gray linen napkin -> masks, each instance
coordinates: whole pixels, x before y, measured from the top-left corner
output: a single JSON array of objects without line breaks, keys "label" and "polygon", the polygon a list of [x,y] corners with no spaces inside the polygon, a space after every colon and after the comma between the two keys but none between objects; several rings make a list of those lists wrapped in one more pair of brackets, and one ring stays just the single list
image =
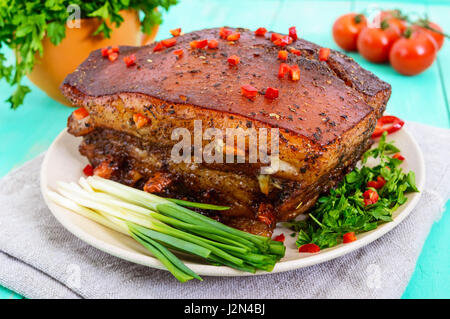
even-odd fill
[{"label": "gray linen napkin", "polygon": [[391,232],[367,246],[347,255],[322,264],[283,273],[245,277],[205,277],[203,282],[193,281],[183,284],[178,283],[168,272],[153,269],[127,262],[104,253],[82,242],[63,228],[52,215],[44,203],[39,189],[39,173],[43,155],[35,158],[0,180],[0,284],[30,298],[327,298],[400,298],[410,278],[424,242],[434,221],[438,219],[450,194],[450,130],[439,129],[415,123],[408,123],[407,127],[417,140],[425,156],[427,182],[420,201],[410,216]]}]

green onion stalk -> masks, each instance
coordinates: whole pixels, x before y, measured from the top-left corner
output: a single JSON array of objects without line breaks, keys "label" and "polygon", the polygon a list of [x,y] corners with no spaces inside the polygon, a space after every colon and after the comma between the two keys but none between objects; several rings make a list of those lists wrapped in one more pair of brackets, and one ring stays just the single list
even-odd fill
[{"label": "green onion stalk", "polygon": [[266,237],[255,235],[232,228],[194,211],[188,208],[194,208],[212,210],[226,210],[230,207],[184,201],[177,199],[167,199],[109,180],[95,176],[79,179],[79,184],[58,182],[57,192],[48,191],[48,197],[57,204],[114,230],[130,236],[144,247],[163,264],[166,269],[172,273],[181,283],[193,279],[203,279],[183,263],[173,252],[181,252],[197,256],[205,260],[212,265],[225,266],[248,272],[254,273],[258,270],[272,271],[275,265],[285,255],[285,247],[282,243]]}]

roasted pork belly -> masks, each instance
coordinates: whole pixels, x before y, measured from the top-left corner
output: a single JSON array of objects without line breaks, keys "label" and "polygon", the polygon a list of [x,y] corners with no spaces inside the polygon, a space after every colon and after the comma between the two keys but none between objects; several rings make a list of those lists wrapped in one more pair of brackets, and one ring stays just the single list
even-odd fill
[{"label": "roasted pork belly", "polygon": [[[391,92],[390,86],[343,54],[332,50],[327,61],[318,61],[319,46],[301,39],[288,46],[300,50],[301,56],[290,54],[286,63],[299,66],[300,80],[281,79],[277,76],[280,63],[278,56],[279,47],[270,42],[270,33],[261,38],[244,29],[229,29],[241,33],[238,41],[219,40],[219,49],[192,49],[189,42],[204,39],[219,39],[219,29],[208,29],[179,36],[175,46],[154,53],[154,45],[139,47],[120,47],[120,58],[135,53],[136,65],[129,67],[120,59],[112,63],[97,50],[63,82],[62,91],[73,104],[87,109],[90,116],[80,121],[71,116],[68,125],[70,134],[84,137],[80,149],[100,174],[123,183],[167,196],[229,206],[231,210],[205,213],[227,224],[258,234],[269,235],[276,222],[291,219],[311,208],[320,194],[335,186],[344,175],[351,170],[371,143],[370,137],[378,118],[382,115]],[[240,128],[244,130],[277,128],[279,132],[279,169],[269,174],[261,174],[262,163],[176,163],[171,158],[171,151],[177,142],[171,138],[175,128],[185,128],[194,136],[194,120],[201,121],[203,133],[209,128],[221,129]],[[253,85],[259,92],[255,99],[249,99],[241,95],[241,85]],[[279,97],[273,100],[263,97],[268,86],[279,89]],[[226,58],[233,55],[239,56],[240,63],[231,67]],[[145,126],[136,125],[136,113],[146,118]],[[173,50],[184,49],[184,55],[178,59]],[[248,156],[249,145],[236,151]],[[202,140],[204,148],[209,141]]]}]

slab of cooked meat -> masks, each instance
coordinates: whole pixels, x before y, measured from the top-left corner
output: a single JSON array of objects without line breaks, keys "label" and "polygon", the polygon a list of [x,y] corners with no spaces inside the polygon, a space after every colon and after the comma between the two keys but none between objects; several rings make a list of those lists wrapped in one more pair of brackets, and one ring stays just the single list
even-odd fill
[{"label": "slab of cooked meat", "polygon": [[[209,29],[178,36],[175,46],[154,52],[155,44],[143,47],[120,47],[119,59],[112,63],[96,50],[62,84],[62,92],[75,105],[86,108],[90,115],[82,120],[69,117],[69,133],[84,137],[80,150],[96,168],[97,173],[123,183],[163,195],[222,205],[230,205],[231,209],[219,213],[207,212],[211,216],[233,226],[254,233],[270,235],[276,221],[289,220],[311,208],[320,194],[332,187],[352,168],[371,144],[370,136],[390,97],[391,87],[344,54],[332,50],[327,61],[319,61],[319,46],[299,38],[283,49],[300,49],[301,55],[289,54],[286,64],[299,66],[300,81],[278,78],[280,48],[270,41],[271,32],[260,38],[247,29],[228,29],[241,34],[238,41],[223,40],[219,36],[219,29]],[[179,141],[170,139],[173,129],[183,127],[193,132],[194,120],[202,120],[203,129],[250,128],[278,128],[280,132],[279,141],[280,170],[270,175],[260,175],[261,163],[250,164],[222,163],[175,163],[170,159],[171,149]],[[189,42],[204,39],[220,41],[218,49],[192,49]],[[241,94],[241,86],[249,84],[260,91],[255,99],[249,99]],[[280,96],[273,100],[263,97],[267,87],[277,88]],[[132,54],[136,55],[136,64],[129,68],[121,59]],[[241,58],[238,65],[232,66],[226,61],[232,54]],[[136,124],[137,114],[144,116],[146,124],[142,126]],[[181,58],[172,51],[181,49],[185,52]]]}]

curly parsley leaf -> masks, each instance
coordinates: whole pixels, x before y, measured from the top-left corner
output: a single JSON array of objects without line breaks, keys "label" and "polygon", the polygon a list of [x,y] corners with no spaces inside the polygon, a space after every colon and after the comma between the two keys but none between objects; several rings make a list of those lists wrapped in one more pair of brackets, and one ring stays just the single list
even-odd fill
[{"label": "curly parsley leaf", "polygon": [[46,35],[54,45],[58,45],[65,37],[66,23],[71,13],[67,11],[68,5],[76,5],[80,8],[81,18],[98,18],[101,22],[98,28],[94,31],[93,35],[101,34],[109,39],[112,31],[111,25],[119,26],[123,21],[120,11],[132,9],[142,13],[141,30],[148,35],[152,31],[152,27],[162,22],[161,13],[157,8],[168,10],[170,6],[176,4],[178,0],[109,0],[93,1],[71,0],[16,0],[14,1],[0,1],[0,49],[4,44],[16,52],[16,61],[14,65],[8,65],[4,55],[0,54],[0,79],[5,79],[11,86],[16,87],[12,95],[7,100],[11,108],[15,109],[22,104],[25,97],[30,90],[27,86],[22,85],[22,79],[34,69],[36,55],[43,55],[43,48],[42,41]]},{"label": "curly parsley leaf", "polygon": [[[362,233],[375,229],[380,223],[392,221],[392,212],[407,201],[406,193],[413,192],[418,192],[415,182],[415,175],[413,171],[405,174],[399,166],[403,162],[387,155],[396,153],[400,150],[390,142],[386,142],[386,132],[381,138],[377,147],[366,152],[363,156],[363,164],[370,158],[379,158],[379,164],[373,167],[365,166],[356,168],[341,181],[336,189],[332,189],[328,195],[321,196],[309,214],[310,219],[301,221],[292,221],[284,224],[298,233],[297,246],[312,243],[318,245],[321,249],[335,246],[340,242],[343,235],[348,232]],[[374,204],[364,206],[363,192],[368,189],[366,184],[370,181],[375,180],[378,176],[382,176],[386,182],[384,186],[378,190],[379,200]]]}]

